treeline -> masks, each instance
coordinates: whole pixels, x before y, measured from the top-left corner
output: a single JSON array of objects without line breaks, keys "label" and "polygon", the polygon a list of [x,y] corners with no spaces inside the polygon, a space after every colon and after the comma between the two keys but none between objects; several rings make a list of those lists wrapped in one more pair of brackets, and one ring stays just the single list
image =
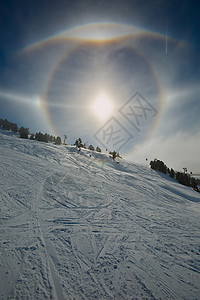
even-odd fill
[{"label": "treeline", "polygon": [[[83,143],[81,138],[79,138],[75,141],[74,146],[76,146],[79,150],[79,152],[81,148],[86,149],[87,149],[86,143]],[[122,158],[119,153],[119,152],[114,151],[110,151],[109,153],[110,157],[112,157],[114,161],[117,158]],[[88,148],[89,150],[94,151],[101,153],[101,148],[97,146],[96,149],[93,145],[89,145]],[[107,149],[106,150],[107,152]]]},{"label": "treeline", "polygon": [[4,128],[6,130],[13,131],[11,132],[17,133],[18,131],[18,125],[14,123],[10,122],[6,119],[1,119],[0,117],[0,127]]},{"label": "treeline", "polygon": [[113,159],[118,158],[122,158],[119,153],[119,152],[114,151],[110,151],[109,153]]},{"label": "treeline", "polygon": [[172,168],[170,169],[165,165],[163,161],[155,159],[152,161],[150,163],[151,168],[155,170],[159,171],[165,174],[169,174],[171,178],[175,178],[180,184],[191,187],[195,190],[199,192],[200,192],[198,185],[200,185],[200,180],[193,177],[189,173],[188,175],[187,170],[186,168],[182,168],[184,169],[184,172],[175,172]]},{"label": "treeline", "polygon": [[61,137],[57,136],[57,137],[51,135],[47,133],[44,134],[40,132],[39,132],[35,134],[31,134],[30,139],[32,140],[36,140],[42,142],[49,143],[53,143],[57,145],[60,145],[61,143]]},{"label": "treeline", "polygon": [[[23,127],[18,128],[18,125],[9,121],[6,119],[0,119],[0,127],[6,130],[7,130],[11,131],[15,133],[19,133],[20,137],[21,138],[35,140],[48,143],[48,142],[58,144],[56,145],[60,145],[61,143],[61,139],[58,135],[57,137],[50,135],[46,133],[44,134],[40,132],[35,134],[30,134],[29,129],[22,126]],[[29,137],[30,135],[30,139]]]},{"label": "treeline", "polygon": [[[81,148],[86,149],[87,149],[86,143],[83,143],[81,138],[79,138],[75,141],[74,146],[75,146],[80,150]],[[89,150],[94,151],[101,153],[101,148],[97,146],[96,149],[93,145],[89,145],[88,148]]]},{"label": "treeline", "polygon": [[[2,128],[6,130],[11,131],[15,133],[19,133],[20,137],[25,139],[36,140],[40,142],[51,143],[55,143],[53,144],[59,145],[62,143],[60,135],[56,137],[47,133],[44,134],[40,132],[36,132],[35,134],[30,134],[29,128],[23,127],[23,126],[19,128],[17,124],[11,122],[6,119],[1,119],[0,117],[0,128]],[[83,143],[81,138],[79,138],[75,141],[74,145],[80,150],[82,148],[87,149],[86,143]],[[114,151],[110,151],[109,153],[113,159],[117,158],[122,158],[118,152]],[[96,149],[93,145],[89,145],[88,148],[89,150],[94,151],[101,153],[101,148],[97,146]],[[64,145],[67,138],[67,134],[64,137]]]},{"label": "treeline", "polygon": [[29,133],[29,128],[26,128],[22,127],[18,128],[18,125],[15,123],[11,122],[6,119],[0,119],[0,127],[6,130],[11,131],[15,133],[19,133],[21,138],[23,138],[28,139]]},{"label": "treeline", "polygon": [[[61,138],[62,137],[58,136],[56,137],[47,133],[44,134],[40,132],[36,132],[35,134],[30,134],[29,128],[23,127],[23,126],[19,128],[17,124],[9,121],[6,119],[1,119],[0,117],[0,128],[2,128],[6,130],[11,131],[15,133],[19,133],[20,137],[21,138],[33,140],[36,140],[40,142],[51,143],[55,143],[53,144],[59,145],[62,143]],[[74,145],[80,150],[82,148],[87,148],[85,143],[82,142],[81,138],[79,138],[75,141]],[[88,149],[94,151],[101,152],[101,150],[97,145],[96,149],[93,145],[89,145]],[[67,138],[67,135],[65,135],[64,138],[64,145]]]}]

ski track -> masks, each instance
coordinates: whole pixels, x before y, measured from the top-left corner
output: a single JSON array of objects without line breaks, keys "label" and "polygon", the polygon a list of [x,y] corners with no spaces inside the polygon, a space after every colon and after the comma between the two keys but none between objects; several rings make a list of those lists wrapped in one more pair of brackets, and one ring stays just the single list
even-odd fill
[{"label": "ski track", "polygon": [[16,135],[0,130],[1,191],[0,202],[1,207],[0,290],[0,299],[59,299],[101,299],[198,299],[200,292],[200,228],[199,215],[200,195],[191,189],[180,185],[170,178],[140,165],[121,161],[117,165],[110,157],[83,149],[80,153],[73,147],[62,145],[58,146],[19,139]]}]

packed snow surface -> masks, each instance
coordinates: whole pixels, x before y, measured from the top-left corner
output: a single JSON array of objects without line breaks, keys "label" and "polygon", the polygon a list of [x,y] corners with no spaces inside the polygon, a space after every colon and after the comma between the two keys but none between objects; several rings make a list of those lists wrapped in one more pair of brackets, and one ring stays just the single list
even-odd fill
[{"label": "packed snow surface", "polygon": [[1,237],[0,260],[0,299],[59,299],[102,299],[200,299],[200,194],[188,187],[184,187],[169,177],[144,166],[120,160],[118,164],[105,154],[100,154],[87,150],[78,151],[72,146],[48,144],[21,139],[16,135],[0,129],[0,176],[1,192],[0,197],[1,219],[0,231]]}]

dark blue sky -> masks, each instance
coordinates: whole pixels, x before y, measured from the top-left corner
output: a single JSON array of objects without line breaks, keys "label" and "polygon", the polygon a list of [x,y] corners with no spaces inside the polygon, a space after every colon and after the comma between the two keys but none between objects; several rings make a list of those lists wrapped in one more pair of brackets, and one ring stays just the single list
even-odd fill
[{"label": "dark blue sky", "polygon": [[[116,118],[132,133],[131,125],[124,120],[119,113],[119,109],[133,93],[138,91],[155,106],[158,112],[155,120],[143,127],[139,135],[135,136],[135,144],[127,144],[124,150],[125,154],[129,153],[128,158],[142,160],[144,155],[153,158],[157,157],[178,168],[185,164],[192,169],[200,169],[196,162],[200,148],[199,134],[200,124],[200,91],[199,87],[200,73],[200,1],[164,1],[160,0],[150,1],[128,1],[124,0],[106,1],[95,1],[77,0],[73,1],[29,0],[0,0],[0,117],[28,127],[34,132],[38,130],[52,132],[62,135],[67,132],[71,138],[70,143],[79,136],[95,144],[94,133],[105,123],[90,112],[90,106],[92,102],[102,91],[109,96],[114,108],[110,116]],[[183,148],[182,157],[178,156],[174,150],[177,146]]]},{"label": "dark blue sky", "polygon": [[199,35],[200,31],[199,18],[199,1],[190,0],[186,1],[175,0],[171,1],[154,0],[146,1],[141,0],[135,1],[118,0],[112,1],[93,1],[79,0],[69,1],[65,0],[61,1],[45,0],[39,1],[35,0],[0,0],[1,18],[0,20],[1,24],[0,31],[1,43],[1,64],[4,60],[3,57],[9,57],[9,55],[22,48],[35,40],[39,40],[67,28],[75,26],[78,24],[102,21],[106,21],[132,24],[143,27],[158,32],[165,32],[166,22],[168,18],[169,28],[169,33],[175,38],[192,42],[197,48],[197,52],[199,49]]}]

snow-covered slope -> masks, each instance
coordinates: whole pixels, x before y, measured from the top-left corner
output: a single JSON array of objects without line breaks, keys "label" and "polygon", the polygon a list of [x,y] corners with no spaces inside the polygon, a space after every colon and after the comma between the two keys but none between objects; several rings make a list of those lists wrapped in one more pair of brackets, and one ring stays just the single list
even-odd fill
[{"label": "snow-covered slope", "polygon": [[0,299],[76,299],[199,299],[200,295],[200,194],[187,187],[182,186],[168,177],[143,166],[122,161],[118,164],[104,154],[98,154],[85,150],[78,153],[75,148],[63,145],[59,146],[20,139],[15,134],[0,130],[0,176],[1,192],[0,197],[1,219],[0,232],[1,236],[0,261]]}]

